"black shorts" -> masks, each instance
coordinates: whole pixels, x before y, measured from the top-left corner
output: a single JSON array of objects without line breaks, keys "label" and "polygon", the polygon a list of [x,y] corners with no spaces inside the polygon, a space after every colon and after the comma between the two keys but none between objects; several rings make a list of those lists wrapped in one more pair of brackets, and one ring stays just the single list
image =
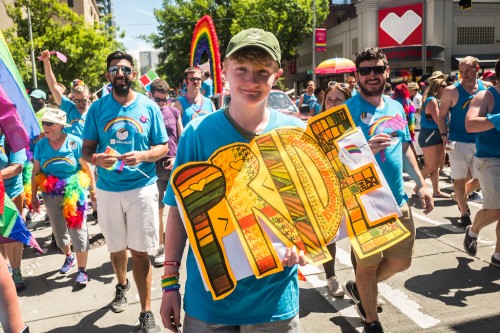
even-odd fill
[{"label": "black shorts", "polygon": [[439,129],[431,129],[421,128],[420,133],[418,139],[419,146],[422,148],[425,147],[429,147],[435,145],[444,143],[443,142],[440,133]]}]

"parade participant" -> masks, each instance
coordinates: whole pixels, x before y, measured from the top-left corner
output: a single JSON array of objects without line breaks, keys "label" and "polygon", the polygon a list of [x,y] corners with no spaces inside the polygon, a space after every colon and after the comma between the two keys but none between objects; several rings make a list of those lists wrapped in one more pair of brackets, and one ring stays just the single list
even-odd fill
[{"label": "parade participant", "polygon": [[[464,228],[471,224],[470,211],[466,202],[467,194],[479,188],[479,185],[473,165],[474,154],[476,153],[476,133],[468,133],[465,127],[465,118],[469,108],[471,100],[476,93],[485,89],[489,84],[477,79],[477,74],[480,69],[478,59],[474,57],[468,56],[459,61],[459,66],[460,80],[443,91],[439,111],[438,123],[439,129],[444,145],[450,147],[450,143],[455,142],[453,149],[448,149],[448,153],[450,162],[451,176],[453,180],[454,196],[456,200],[461,214],[460,223]],[[467,181],[468,173],[470,172],[472,179]],[[439,77],[435,71],[429,81],[434,76]],[[449,114],[450,120],[448,125]]]},{"label": "parade participant", "polygon": [[329,86],[326,91],[323,105],[322,110],[323,111],[327,110],[336,106],[344,104],[346,100],[350,99],[352,96],[348,90],[337,85],[335,86]]},{"label": "parade participant", "polygon": [[464,240],[464,249],[470,256],[475,256],[477,252],[477,239],[480,231],[485,227],[497,221],[496,230],[497,240],[494,253],[491,259],[491,264],[500,268],[500,245],[498,237],[500,236],[500,195],[498,188],[500,185],[500,151],[497,146],[500,140],[500,59],[497,59],[495,67],[496,79],[497,83],[494,87],[490,87],[485,91],[478,92],[472,101],[465,119],[467,131],[471,133],[477,133],[476,148],[477,146],[476,157],[474,164],[478,171],[479,180],[483,194],[483,207],[476,215],[472,224],[466,228]]},{"label": "parade participant", "polygon": [[[439,172],[440,164],[444,159],[444,148],[438,126],[438,116],[440,100],[442,93],[447,86],[444,79],[436,79],[431,81],[429,86],[424,94],[424,102],[421,115],[421,130],[418,139],[418,143],[422,150],[424,158],[424,166],[421,172],[424,179],[430,177],[433,189],[433,196],[437,198],[450,198],[450,196],[440,190],[439,183]],[[418,190],[415,186],[414,191]]]},{"label": "parade participant", "polygon": [[347,88],[349,91],[351,95],[351,96],[355,96],[358,92],[356,86],[356,82],[355,77],[351,76],[348,76],[346,80],[347,86],[348,84]]},{"label": "parade participant", "polygon": [[311,102],[311,101],[315,99],[314,92],[314,91],[316,87],[314,81],[308,81],[307,83],[307,87],[306,92],[305,92],[301,95],[299,99],[298,104],[299,111],[303,114],[309,114],[310,110],[309,106]]},{"label": "parade participant", "polygon": [[93,174],[90,170],[87,163],[82,159],[82,142],[79,137],[64,132],[63,128],[68,126],[66,122],[66,115],[62,110],[47,108],[42,118],[44,137],[36,144],[33,163],[32,190],[31,203],[35,212],[39,212],[39,203],[37,193],[41,190],[44,203],[57,245],[66,256],[64,263],[59,271],[62,275],[69,273],[75,265],[75,255],[71,249],[71,244],[76,254],[76,259],[78,266],[78,272],[75,280],[76,284],[84,285],[88,283],[89,279],[86,269],[88,256],[89,245],[87,223],[86,223],[88,187],[93,183]]},{"label": "parade participant", "polygon": [[408,84],[408,88],[411,100],[416,110],[416,116],[420,114],[420,111],[422,107],[422,96],[419,91],[419,87],[418,83],[414,82],[409,82]]},{"label": "parade participant", "polygon": [[120,51],[116,51],[108,55],[106,79],[112,84],[112,92],[93,103],[88,112],[83,135],[83,158],[97,167],[97,207],[101,231],[105,237],[112,264],[118,283],[115,288],[115,296],[112,302],[112,311],[123,312],[129,306],[126,296],[130,288],[127,275],[128,249],[132,256],[134,278],[138,291],[141,308],[139,320],[142,332],[154,332],[158,330],[151,308],[151,284],[152,268],[147,251],[158,251],[158,190],[156,186],[155,162],[167,154],[167,135],[159,107],[149,98],[132,90],[131,86],[137,77],[132,56]]},{"label": "parade participant", "polygon": [[[406,117],[402,105],[383,94],[389,72],[387,58],[381,49],[374,47],[368,47],[356,54],[356,79],[360,88],[357,95],[346,101],[355,125],[360,127],[368,141],[369,146],[374,154],[380,167],[399,206],[402,214],[399,218],[405,227],[411,232],[411,236],[383,251],[363,259],[356,256],[357,265],[355,275],[357,280],[346,282],[343,286],[344,291],[355,303],[358,313],[364,321],[364,332],[383,332],[377,313],[377,283],[385,280],[397,273],[409,269],[415,237],[415,230],[407,197],[404,189],[403,168],[417,184],[421,204],[426,214],[433,210],[433,200],[421,175],[413,153],[409,148],[410,136],[407,125],[402,129],[394,129],[392,133],[380,133],[373,135],[369,134],[370,128],[376,120],[382,117]],[[382,149],[385,154],[385,158],[380,157]]]},{"label": "parade participant", "polygon": [[[412,102],[410,98],[410,93],[406,84],[405,83],[401,83],[394,88],[394,92],[392,98],[397,101],[402,105],[405,112],[407,123],[408,121],[408,127],[410,132],[411,140],[414,141],[415,131],[415,115],[416,109]],[[413,151],[413,146],[412,149]]]},{"label": "parade participant", "polygon": [[214,93],[213,81],[210,76],[210,72],[208,71],[206,71],[203,76],[204,76],[204,79],[200,91],[203,96],[208,97],[212,96]]},{"label": "parade participant", "polygon": [[[178,151],[174,168],[189,162],[198,161],[206,161],[217,149],[236,142],[248,142],[258,135],[282,126],[304,127],[304,123],[297,118],[282,114],[273,109],[266,107],[268,95],[283,71],[280,67],[281,53],[278,40],[272,33],[259,29],[252,28],[240,32],[231,39],[227,48],[223,68],[226,79],[231,85],[231,103],[228,107],[191,122],[184,130],[179,142]],[[305,258],[303,252],[297,253],[296,247],[287,250],[282,262],[284,271],[258,279],[252,276],[239,280],[231,294],[220,300],[213,300],[211,293],[206,290],[192,250],[190,248],[187,257],[187,276],[184,299],[184,332],[269,332],[284,333],[299,332],[297,264],[305,265]],[[179,266],[187,237],[171,186],[168,186],[164,202],[171,206],[168,217],[165,236],[165,257],[166,261],[164,272],[166,276],[178,276]],[[178,290],[164,290],[160,312],[164,326],[173,332],[177,332],[180,325],[181,297]]]},{"label": "parade participant", "polygon": [[181,111],[181,117],[184,128],[192,119],[215,111],[215,107],[210,99],[202,95],[200,91],[202,78],[200,68],[190,67],[184,71],[185,79],[187,83],[187,90],[185,95],[179,97],[173,106],[177,109]]},{"label": "parade participant", "polygon": [[[12,200],[19,212],[23,212],[24,198],[24,191],[22,177],[23,166],[27,159],[25,148],[17,152],[12,152],[1,127],[0,129],[0,172],[3,179],[7,196]],[[23,248],[23,243],[19,242],[12,242],[0,245],[0,251],[12,269],[12,277],[17,291],[21,291],[26,288],[26,283],[22,276],[21,267]]]},{"label": "parade participant", "polygon": [[183,128],[180,115],[180,111],[168,105],[169,94],[169,85],[165,80],[159,79],[155,79],[150,86],[150,97],[157,103],[160,108],[168,137],[168,151],[167,155],[156,162],[157,185],[159,194],[159,241],[160,247],[153,260],[155,266],[163,266],[164,262],[164,223],[163,218],[165,205],[163,201],[164,196],[175,160],[177,149],[178,140]]},{"label": "parade participant", "polygon": [[324,95],[325,97],[325,91],[320,87],[319,87],[314,90],[314,95],[316,99],[311,101],[309,105],[310,110],[309,115],[311,117],[316,115],[320,113],[322,109],[323,105]]},{"label": "parade participant", "polygon": [[68,132],[79,137],[82,136],[83,129],[87,112],[91,104],[89,91],[88,87],[83,84],[83,81],[79,80],[71,89],[72,96],[72,100],[63,95],[52,69],[50,61],[50,53],[47,49],[41,52],[40,58],[43,62],[46,81],[55,101],[61,110],[67,113],[67,119],[71,127],[67,129]]}]

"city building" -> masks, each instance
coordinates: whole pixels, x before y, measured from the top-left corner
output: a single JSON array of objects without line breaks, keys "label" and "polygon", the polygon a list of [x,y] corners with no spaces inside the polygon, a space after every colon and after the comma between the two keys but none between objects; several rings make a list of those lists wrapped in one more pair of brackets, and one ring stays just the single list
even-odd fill
[{"label": "city building", "polygon": [[113,4],[113,0],[95,0],[97,4],[99,14],[99,18],[102,23],[105,16],[111,15],[111,20],[107,24],[108,27],[112,26],[116,26],[115,19],[114,21]]},{"label": "city building", "polygon": [[11,18],[7,15],[6,8],[7,5],[13,5],[15,1],[16,0],[2,0],[4,1],[0,1],[0,30],[3,30],[12,26],[13,22]]},{"label": "city building", "polygon": [[71,9],[76,13],[84,17],[85,22],[88,23],[99,21],[99,13],[97,5],[96,0],[58,0],[63,3],[66,3],[70,9]]},{"label": "city building", "polygon": [[156,69],[156,66],[160,63],[159,56],[160,51],[141,51],[139,54],[139,62],[138,66],[140,69],[140,75],[143,75],[152,69]]},{"label": "city building", "polygon": [[[359,0],[340,5],[334,4],[330,5],[331,13],[322,27],[327,29],[326,37],[327,41],[326,52],[316,52],[315,57],[316,67],[321,61],[335,57],[341,57],[354,60],[357,51],[368,46],[378,46],[383,48],[389,60],[392,82],[416,80],[424,73],[430,73],[437,70],[453,74],[457,73],[459,60],[467,55],[473,55],[479,59],[482,70],[493,68],[495,62],[500,56],[500,2],[496,0],[472,0],[472,8],[463,11],[457,0]],[[312,58],[313,42],[310,35],[298,49],[298,58],[294,61],[285,62],[283,66],[287,86],[296,88],[297,93],[305,87],[305,82],[312,78],[313,62]],[[341,81],[345,75],[339,76],[317,76],[317,83],[322,86],[326,86],[329,80]],[[424,61],[422,54],[426,55]]]}]

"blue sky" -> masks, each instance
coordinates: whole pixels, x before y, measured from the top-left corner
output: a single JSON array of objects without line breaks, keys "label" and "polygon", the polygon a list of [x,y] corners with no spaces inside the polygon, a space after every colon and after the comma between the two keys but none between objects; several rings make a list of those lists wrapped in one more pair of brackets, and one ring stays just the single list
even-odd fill
[{"label": "blue sky", "polygon": [[140,1],[134,0],[121,0],[117,1],[114,1],[114,14],[117,26],[126,33],[125,38],[120,40],[131,54],[137,55],[139,51],[151,50],[153,46],[148,44],[144,41],[137,38],[140,35],[148,34],[156,32],[157,21],[156,20],[153,13],[153,9],[161,8],[162,4],[162,0],[144,0]]}]

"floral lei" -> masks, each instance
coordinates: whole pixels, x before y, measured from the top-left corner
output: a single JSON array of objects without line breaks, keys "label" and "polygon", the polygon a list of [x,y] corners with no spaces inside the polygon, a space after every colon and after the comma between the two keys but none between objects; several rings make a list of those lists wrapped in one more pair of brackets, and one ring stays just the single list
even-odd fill
[{"label": "floral lei", "polygon": [[67,224],[68,228],[73,228],[80,229],[85,218],[88,207],[87,202],[87,193],[86,189],[90,186],[90,178],[82,170],[67,179],[61,179],[52,175],[47,176],[42,173],[38,174],[35,179],[38,185],[44,193],[51,195],[53,197],[56,195],[63,195],[64,197],[62,204],[62,211]]}]

